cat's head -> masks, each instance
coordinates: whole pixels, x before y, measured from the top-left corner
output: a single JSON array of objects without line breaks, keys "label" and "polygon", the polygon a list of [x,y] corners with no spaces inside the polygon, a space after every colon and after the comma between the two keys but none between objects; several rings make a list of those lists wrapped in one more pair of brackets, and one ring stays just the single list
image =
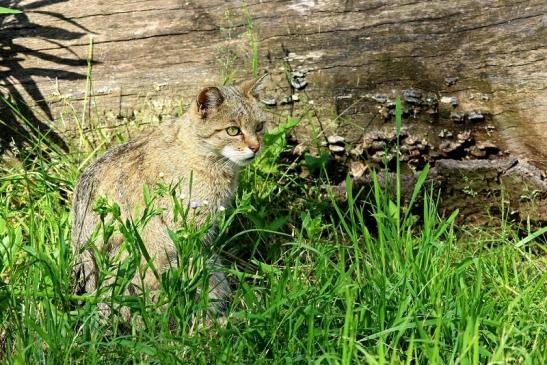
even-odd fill
[{"label": "cat's head", "polygon": [[265,75],[257,79],[246,81],[237,86],[226,86],[208,87],[202,90],[192,104],[190,111],[191,123],[200,149],[206,154],[210,156],[222,157],[239,166],[243,166],[251,162],[260,151],[268,115],[260,108],[259,95],[264,83]]}]

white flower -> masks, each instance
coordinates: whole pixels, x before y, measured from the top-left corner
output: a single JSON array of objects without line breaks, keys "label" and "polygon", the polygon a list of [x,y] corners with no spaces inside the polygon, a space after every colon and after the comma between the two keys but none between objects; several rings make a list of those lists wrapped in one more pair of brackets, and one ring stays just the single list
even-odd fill
[{"label": "white flower", "polygon": [[222,212],[226,210],[227,209],[223,206],[221,204],[218,208],[218,210]]},{"label": "white flower", "polygon": [[190,203],[190,207],[193,209],[195,209],[199,207],[200,205],[199,201],[191,201]]},{"label": "white flower", "polygon": [[163,172],[159,172],[159,177],[162,178],[164,177],[164,173]]},{"label": "white flower", "polygon": [[208,206],[209,204],[208,200],[205,200],[202,202],[204,206]]},{"label": "white flower", "polygon": [[183,193],[180,193],[178,198],[181,200],[184,200],[186,197],[187,196]]}]

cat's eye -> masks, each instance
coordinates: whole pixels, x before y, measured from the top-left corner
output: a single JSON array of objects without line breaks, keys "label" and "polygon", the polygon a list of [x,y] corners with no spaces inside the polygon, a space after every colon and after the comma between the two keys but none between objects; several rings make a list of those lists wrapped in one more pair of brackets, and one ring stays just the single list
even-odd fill
[{"label": "cat's eye", "polygon": [[226,128],[226,131],[228,135],[232,136],[236,136],[240,134],[241,134],[241,132],[240,128],[233,126],[229,126],[231,127]]},{"label": "cat's eye", "polygon": [[263,130],[264,126],[265,123],[263,122],[259,124],[256,129],[256,132],[259,132]]}]

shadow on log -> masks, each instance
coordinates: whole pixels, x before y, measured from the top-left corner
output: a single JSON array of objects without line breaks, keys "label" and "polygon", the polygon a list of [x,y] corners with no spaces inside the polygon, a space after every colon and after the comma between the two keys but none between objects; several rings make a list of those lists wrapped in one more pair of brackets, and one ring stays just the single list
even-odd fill
[{"label": "shadow on log", "polygon": [[[25,3],[24,12],[11,17],[0,16],[0,91],[0,96],[5,97],[7,101],[0,100],[0,152],[1,154],[11,141],[19,148],[26,142],[39,139],[45,137],[66,151],[68,147],[64,140],[45,121],[53,122],[54,118],[52,111],[42,91],[36,83],[35,78],[48,79],[53,83],[63,80],[79,80],[87,78],[84,72],[87,61],[78,57],[66,46],[62,42],[78,39],[89,33],[89,29],[81,26],[75,21],[67,18],[60,13],[40,10],[40,8],[57,3],[67,2],[69,0],[40,0]],[[68,52],[67,57],[48,53],[46,49],[33,49],[20,44],[24,38],[37,38],[42,39],[54,47],[59,47]],[[42,14],[65,23],[78,27],[81,31],[69,31],[60,26],[51,26],[33,23],[28,16],[34,14]],[[22,60],[31,58],[44,61],[49,64],[69,66],[75,71],[62,70],[57,67],[24,66]],[[17,0],[11,0],[2,6],[18,9],[23,5]]]},{"label": "shadow on log", "polygon": [[[494,217],[504,216],[510,221],[530,221],[539,225],[547,223],[547,180],[545,175],[542,171],[526,162],[513,158],[494,160],[478,160],[470,161],[438,160],[435,165],[430,171],[424,187],[434,186],[435,191],[440,191],[440,201],[439,212],[449,214],[457,209],[461,212],[457,220],[462,223],[486,224]],[[401,184],[401,194],[403,201],[409,202],[419,174],[403,176]],[[356,194],[362,187],[367,191],[373,188],[372,176],[368,175],[353,180],[353,190]],[[384,186],[389,183],[391,191],[395,191],[396,176],[393,172],[387,174],[380,172],[378,178],[380,185]],[[346,200],[346,181],[332,187],[335,197],[342,201]]]}]

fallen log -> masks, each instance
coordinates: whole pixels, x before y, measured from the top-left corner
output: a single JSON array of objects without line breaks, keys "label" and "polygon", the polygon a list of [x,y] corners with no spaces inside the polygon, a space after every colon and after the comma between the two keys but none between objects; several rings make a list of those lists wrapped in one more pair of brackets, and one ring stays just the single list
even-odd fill
[{"label": "fallen log", "polygon": [[[264,100],[278,121],[290,114],[304,121],[295,129],[295,138],[313,155],[322,141],[334,157],[353,151],[351,159],[342,159],[349,169],[352,162],[367,165],[379,165],[390,153],[382,150],[382,139],[393,130],[395,96],[403,99],[404,124],[413,143],[406,143],[405,162],[409,173],[428,162],[443,166],[442,159],[454,159],[453,175],[465,174],[470,181],[482,177],[470,169],[510,155],[543,171],[547,168],[547,99],[545,69],[547,4],[542,0],[476,2],[471,0],[445,1],[275,1],[225,2],[217,0],[193,1],[164,0],[135,2],[124,0],[114,3],[95,0],[10,0],[2,6],[20,7],[24,14],[0,17],[0,93],[19,102],[27,118],[44,132],[52,124],[58,133],[57,140],[73,138],[82,132],[91,137],[103,128],[111,132],[138,123],[156,123],[176,117],[202,85],[238,81],[266,71],[271,75]],[[0,130],[0,151],[16,136],[12,129],[21,129],[14,112],[4,109],[0,118],[11,127]],[[518,179],[543,195],[546,190],[535,178],[522,173]],[[445,177],[446,193],[461,191],[461,182]],[[528,203],[510,203],[520,212],[532,211]],[[327,142],[333,135],[344,138],[343,145]],[[496,205],[501,198],[491,194],[487,196]],[[33,110],[24,107],[26,102],[35,105]]]}]

